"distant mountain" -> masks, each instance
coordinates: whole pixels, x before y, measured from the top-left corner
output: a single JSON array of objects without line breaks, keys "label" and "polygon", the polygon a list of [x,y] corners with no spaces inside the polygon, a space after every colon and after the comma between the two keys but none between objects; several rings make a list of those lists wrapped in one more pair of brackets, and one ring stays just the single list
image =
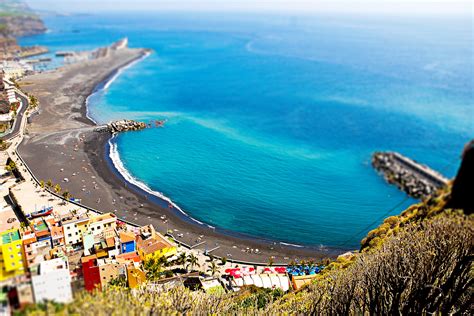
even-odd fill
[{"label": "distant mountain", "polygon": [[37,14],[22,0],[0,0],[0,28],[4,36],[24,36],[44,33],[47,30],[43,22]]}]

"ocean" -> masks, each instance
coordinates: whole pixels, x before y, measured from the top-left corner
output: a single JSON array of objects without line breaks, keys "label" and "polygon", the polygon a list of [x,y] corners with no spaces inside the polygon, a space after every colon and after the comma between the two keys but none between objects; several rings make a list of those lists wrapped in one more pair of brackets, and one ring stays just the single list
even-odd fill
[{"label": "ocean", "polygon": [[470,16],[445,18],[415,16],[407,17],[383,16],[284,15],[179,13],[136,13],[44,17],[49,33],[20,39],[21,45],[46,44],[52,51],[94,49],[128,36],[131,47],[153,48],[153,54],[122,71],[106,87],[89,97],[89,114],[97,123],[124,118],[148,121],[166,119],[165,127],[121,134],[112,140],[111,156],[117,166],[135,183],[170,199],[192,218],[211,226],[262,238],[293,244],[356,249],[360,239],[386,217],[398,213],[414,201],[383,180],[369,164],[373,151],[393,150],[426,164],[449,177],[455,176],[462,146],[474,135],[473,35]]}]

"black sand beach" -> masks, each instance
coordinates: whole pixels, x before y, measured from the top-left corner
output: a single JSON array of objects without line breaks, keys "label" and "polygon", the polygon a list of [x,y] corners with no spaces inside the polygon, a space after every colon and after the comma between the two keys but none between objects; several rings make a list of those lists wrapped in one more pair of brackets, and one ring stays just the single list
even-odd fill
[{"label": "black sand beach", "polygon": [[[310,259],[319,260],[323,258],[332,257],[345,251],[305,247],[303,248],[284,245],[277,242],[265,241],[216,228],[215,230],[195,223],[180,213],[169,208],[167,203],[129,183],[116,171],[109,158],[108,145],[110,134],[93,132],[95,124],[86,115],[86,98],[102,83],[119,69],[144,56],[146,50],[136,49],[124,49],[113,52],[110,56],[79,64],[69,65],[53,71],[34,75],[24,78],[21,83],[24,90],[38,97],[42,112],[33,118],[31,123],[27,128],[27,135],[18,150],[38,179],[51,180],[81,200],[84,205],[102,212],[115,212],[119,218],[138,225],[152,224],[161,232],[171,231],[178,240],[201,250],[212,250],[213,255],[227,257],[231,259],[262,263],[266,263],[273,256],[275,263],[285,263],[293,260]],[[250,249],[259,249],[257,253]]]}]

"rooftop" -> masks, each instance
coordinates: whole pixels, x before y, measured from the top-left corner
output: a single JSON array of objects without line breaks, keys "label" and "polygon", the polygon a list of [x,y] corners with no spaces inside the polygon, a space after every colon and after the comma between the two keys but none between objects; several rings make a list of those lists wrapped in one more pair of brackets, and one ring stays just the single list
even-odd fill
[{"label": "rooftop", "polygon": [[90,224],[97,222],[109,220],[116,220],[116,216],[114,214],[110,213],[107,213],[100,215],[90,218]]},{"label": "rooftop", "polygon": [[51,226],[51,234],[53,239],[60,238],[64,237],[64,235],[63,231],[61,227],[53,226]]},{"label": "rooftop", "polygon": [[71,224],[74,223],[88,221],[89,219],[90,218],[86,215],[88,214],[82,214],[83,215],[66,216],[62,218],[61,219],[62,224],[65,225]]},{"label": "rooftop", "polygon": [[140,235],[137,242],[137,247],[147,254],[150,254],[162,249],[168,248],[173,246],[168,242],[159,238],[155,238],[159,236],[157,236],[154,238],[143,239]]},{"label": "rooftop", "polygon": [[121,231],[119,235],[120,237],[120,241],[123,243],[131,242],[136,240],[136,238],[135,234],[131,232],[127,232]]},{"label": "rooftop", "polygon": [[9,229],[15,229],[20,228],[20,222],[17,218],[15,213],[11,207],[9,206],[2,208],[0,211],[0,231],[5,231]]},{"label": "rooftop", "polygon": [[9,230],[1,233],[1,244],[3,245],[8,244],[12,242],[20,240],[20,235],[18,230],[16,229],[14,230]]}]

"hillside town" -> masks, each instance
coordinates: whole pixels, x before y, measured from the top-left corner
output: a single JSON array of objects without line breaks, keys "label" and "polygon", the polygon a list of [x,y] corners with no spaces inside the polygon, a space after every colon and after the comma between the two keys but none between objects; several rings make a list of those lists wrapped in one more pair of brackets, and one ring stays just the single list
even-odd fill
[{"label": "hillside town", "polygon": [[142,286],[169,287],[183,285],[194,290],[215,291],[238,291],[242,286],[249,285],[271,289],[280,289],[285,292],[291,289],[298,289],[312,280],[324,268],[311,262],[295,264],[288,267],[274,266],[259,267],[233,263],[225,258],[218,259],[209,254],[184,247],[173,238],[171,232],[160,233],[151,225],[138,227],[120,220],[113,212],[100,214],[78,206],[77,201],[68,192],[61,193],[60,185],[35,179],[10,147],[0,154],[2,161],[6,162],[1,171],[1,193],[4,197],[0,212],[0,284],[2,288],[2,305],[6,308],[20,309],[30,304],[51,301],[62,303],[71,302],[78,291],[100,291],[112,285],[124,286],[134,289]]},{"label": "hillside town", "polygon": [[[10,313],[30,305],[48,302],[69,303],[81,291],[100,291],[110,286],[121,286],[136,290],[142,286],[159,288],[183,285],[193,290],[214,291],[238,291],[241,287],[251,285],[272,290],[278,289],[284,292],[300,288],[311,281],[324,267],[311,261],[294,263],[288,266],[273,266],[273,259],[269,258],[267,266],[240,262],[224,257],[215,257],[208,251],[198,250],[177,240],[181,234],[171,229],[160,232],[151,225],[139,226],[119,218],[114,211],[102,212],[85,207],[78,198],[50,180],[37,179],[17,152],[17,148],[27,133],[29,119],[40,111],[41,107],[36,97],[23,91],[18,82],[35,71],[25,57],[45,53],[45,49],[38,47],[21,48],[9,34],[3,34],[0,39],[0,193],[3,198],[0,207],[0,312]],[[127,38],[89,53],[69,53],[65,55],[65,63],[78,63],[88,59],[106,58],[113,51],[127,47]],[[112,133],[145,128],[146,124],[125,120],[106,125],[106,131]],[[247,249],[246,252],[258,253],[259,249]],[[162,216],[162,220],[166,223],[167,218]]]}]

